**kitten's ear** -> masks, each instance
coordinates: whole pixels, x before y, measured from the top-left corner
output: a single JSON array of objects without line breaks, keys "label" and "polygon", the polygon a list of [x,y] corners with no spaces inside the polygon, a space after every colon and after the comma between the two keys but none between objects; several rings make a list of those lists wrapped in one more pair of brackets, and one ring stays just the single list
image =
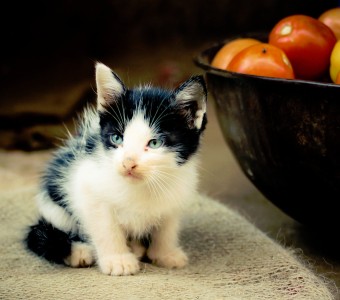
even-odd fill
[{"label": "kitten's ear", "polygon": [[95,67],[96,71],[96,76],[95,74],[96,79],[97,93],[97,108],[100,112],[104,110],[111,104],[115,102],[125,93],[126,89],[122,81],[110,68],[103,64],[98,62]]},{"label": "kitten's ear", "polygon": [[186,116],[188,120],[190,128],[202,129],[202,127],[206,111],[207,94],[207,90],[205,82],[203,76],[193,76],[188,80],[181,85],[175,90],[176,100],[181,110]]}]

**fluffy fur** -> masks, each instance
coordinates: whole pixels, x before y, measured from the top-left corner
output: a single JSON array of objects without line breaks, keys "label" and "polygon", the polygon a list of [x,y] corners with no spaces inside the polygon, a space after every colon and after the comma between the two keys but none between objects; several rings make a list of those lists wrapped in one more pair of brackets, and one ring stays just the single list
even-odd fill
[{"label": "fluffy fur", "polygon": [[96,63],[97,107],[85,110],[77,135],[69,138],[64,147],[58,149],[46,169],[37,199],[40,217],[36,224],[30,227],[26,240],[27,247],[39,256],[56,263],[62,263],[74,267],[85,267],[97,262],[102,272],[111,275],[126,275],[138,272],[140,259],[146,256],[155,264],[169,268],[183,267],[187,264],[188,258],[179,245],[180,213],[186,203],[195,195],[198,180],[197,165],[197,152],[201,136],[206,124],[206,88],[202,76],[193,77],[173,91],[150,87],[127,89],[119,77],[103,64]]}]

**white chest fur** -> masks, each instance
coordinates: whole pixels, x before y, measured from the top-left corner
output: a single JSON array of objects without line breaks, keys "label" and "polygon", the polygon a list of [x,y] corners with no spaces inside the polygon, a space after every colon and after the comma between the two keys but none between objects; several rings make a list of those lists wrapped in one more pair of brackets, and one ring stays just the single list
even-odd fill
[{"label": "white chest fur", "polygon": [[146,178],[143,182],[132,182],[123,177],[113,167],[108,164],[104,165],[93,159],[85,159],[75,166],[69,181],[68,190],[70,204],[80,217],[91,212],[95,215],[94,219],[100,222],[106,217],[110,217],[114,218],[116,223],[129,235],[138,236],[142,235],[150,231],[154,227],[159,225],[164,217],[169,215],[178,214],[194,195],[196,191],[197,179],[196,164],[195,159],[182,166],[179,166],[172,171],[174,174],[166,180],[163,180],[161,184],[154,184],[148,183]]}]

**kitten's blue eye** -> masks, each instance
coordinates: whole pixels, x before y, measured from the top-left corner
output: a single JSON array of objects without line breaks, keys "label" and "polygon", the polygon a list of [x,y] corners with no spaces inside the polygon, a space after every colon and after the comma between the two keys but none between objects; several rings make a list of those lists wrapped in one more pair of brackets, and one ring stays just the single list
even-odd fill
[{"label": "kitten's blue eye", "polygon": [[121,145],[123,142],[123,137],[121,135],[117,134],[113,134],[111,135],[110,136],[110,142],[114,145]]},{"label": "kitten's blue eye", "polygon": [[164,143],[162,139],[151,139],[148,144],[148,147],[152,149],[156,149],[161,147],[163,144]]}]

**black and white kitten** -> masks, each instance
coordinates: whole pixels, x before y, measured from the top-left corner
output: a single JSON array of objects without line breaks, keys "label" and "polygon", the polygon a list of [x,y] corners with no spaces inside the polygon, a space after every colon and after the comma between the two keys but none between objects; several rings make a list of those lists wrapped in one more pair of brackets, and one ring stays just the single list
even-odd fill
[{"label": "black and white kitten", "polygon": [[[202,76],[192,77],[173,91],[147,86],[128,90],[119,78],[104,64],[96,63],[97,108],[86,108],[77,136],[69,138],[65,146],[57,150],[43,177],[40,192],[37,196],[40,217],[36,225],[30,227],[26,240],[27,247],[38,255],[52,262],[65,264],[74,267],[82,267],[91,265],[96,261],[103,273],[111,275],[126,275],[138,272],[140,258],[146,255],[154,264],[169,268],[180,268],[187,264],[188,258],[178,244],[180,213],[184,206],[196,193],[198,179],[197,164],[197,152],[201,136],[206,124],[206,87]],[[143,243],[146,238],[149,242]]]}]

